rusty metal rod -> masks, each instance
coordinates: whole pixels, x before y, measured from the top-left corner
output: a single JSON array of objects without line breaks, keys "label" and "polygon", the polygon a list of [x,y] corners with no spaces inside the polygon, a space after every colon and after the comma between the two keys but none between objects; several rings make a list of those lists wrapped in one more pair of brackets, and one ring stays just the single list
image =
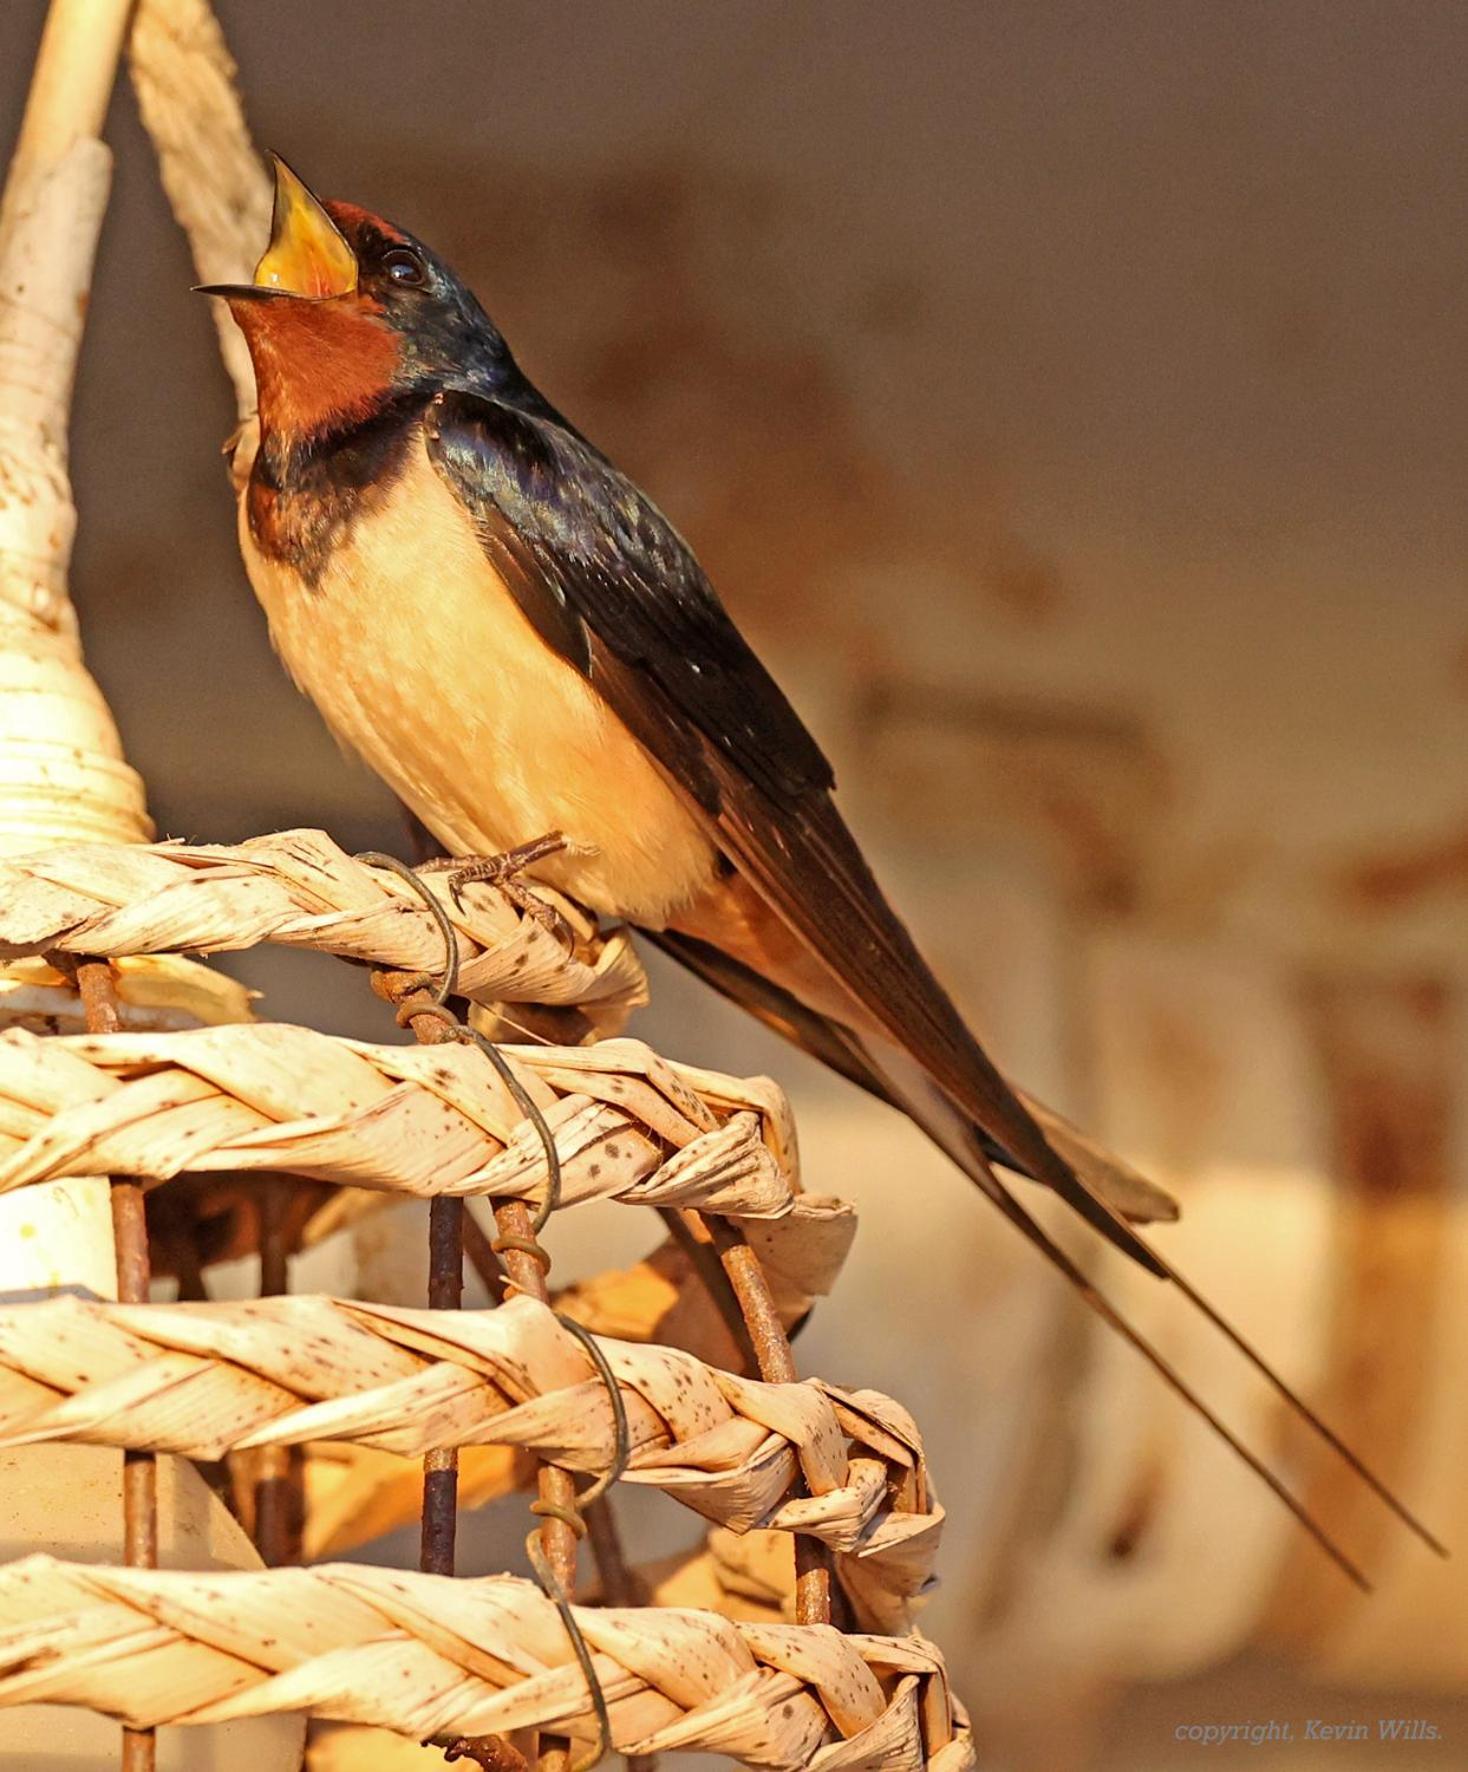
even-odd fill
[{"label": "rusty metal rod", "polygon": [[[776,1383],[796,1382],[798,1374],[791,1348],[758,1256],[746,1241],[743,1231],[723,1218],[711,1216],[705,1221],[748,1328],[762,1379]],[[831,1556],[826,1546],[806,1535],[796,1534],[794,1550],[796,1571],[796,1620],[802,1624],[830,1624],[833,1620],[833,1576]]]},{"label": "rusty metal rod", "polygon": [[[420,1537],[420,1569],[425,1573],[452,1575],[455,1571],[458,1489],[458,1454],[454,1448],[430,1450],[424,1457]],[[462,1302],[463,1238],[463,1201],[436,1197],[430,1203],[428,1301],[431,1308],[458,1309]],[[412,1031],[419,1044],[430,1045],[451,1041],[453,1035],[417,979],[410,975],[374,972],[373,989],[397,1007],[399,1021]],[[421,999],[422,1012],[415,1012],[414,1004]]]},{"label": "rusty metal rod", "polygon": [[[641,1603],[640,1588],[626,1562],[609,1496],[603,1496],[579,1508],[600,1578],[604,1605],[631,1606]],[[497,1303],[507,1280],[505,1254],[498,1253],[478,1225],[471,1211],[464,1214],[466,1256],[487,1288],[491,1301]],[[498,1768],[501,1750],[493,1737],[463,1742],[465,1752],[489,1754],[483,1763]],[[657,1756],[624,1756],[628,1772],[656,1772]],[[565,1756],[562,1749],[554,1746],[541,1759],[542,1772],[561,1763]],[[534,1291],[533,1270],[539,1271],[539,1262],[526,1250],[529,1266],[521,1270]],[[559,1482],[549,1495],[545,1483],[539,1484],[541,1500],[551,1499],[559,1489]],[[572,1534],[571,1559],[576,1555]]]},{"label": "rusty metal rod", "polygon": [[[151,1270],[143,1185],[134,1180],[113,1178],[110,1195],[116,1254],[118,1299],[124,1303],[146,1303],[149,1297]],[[128,1450],[122,1455],[123,1556],[128,1567],[155,1568],[158,1557],[157,1461],[153,1454]],[[118,1033],[122,1025],[111,967],[107,959],[79,958],[72,969],[88,1032],[103,1034]],[[121,1772],[152,1772],[156,1764],[156,1731],[140,1730],[122,1727]]]},{"label": "rusty metal rod", "polygon": [[[423,1531],[420,1565],[426,1572],[453,1574],[453,1541],[457,1509],[457,1453],[450,1451],[425,1455]],[[555,1511],[543,1520],[540,1539],[551,1569],[568,1594],[574,1590],[577,1534],[561,1515],[574,1516],[576,1496],[571,1473],[543,1463],[536,1474],[540,1501]],[[513,1286],[549,1305],[544,1266],[531,1250],[537,1247],[531,1215],[523,1202],[509,1201],[495,1207],[498,1248],[493,1249]],[[423,1045],[446,1043],[456,1037],[423,976],[377,970],[372,975],[373,990],[395,1006],[397,1018]],[[443,1308],[457,1308],[461,1301],[465,1216],[462,1201],[434,1199],[431,1206],[430,1235],[431,1256],[430,1303],[437,1287],[453,1299]],[[558,1741],[538,1753],[539,1772],[568,1772],[570,1749]],[[475,1756],[486,1748],[487,1739],[456,1741],[450,1748],[458,1757]],[[532,1735],[526,1743],[533,1756],[536,1744]],[[455,1210],[431,1216],[441,1205]]]},{"label": "rusty metal rod", "polygon": [[760,1368],[747,1322],[702,1215],[697,1210],[664,1207],[658,1209],[663,1222],[714,1306],[741,1360],[746,1375],[754,1377]]},{"label": "rusty metal rod", "polygon": [[[605,1606],[630,1607],[645,1604],[647,1597],[643,1587],[627,1564],[610,1495],[604,1495],[584,1507],[581,1516],[587,1528],[588,1540],[601,1582],[602,1602]],[[653,1772],[659,1763],[656,1755],[626,1755],[623,1760],[628,1772]]]},{"label": "rusty metal rod", "polygon": [[[535,1242],[531,1212],[523,1201],[511,1200],[496,1203],[494,1212],[500,1247],[497,1251],[514,1288],[549,1306],[550,1296],[544,1267],[526,1246]],[[577,1536],[566,1520],[548,1516],[542,1521],[541,1538],[546,1557],[560,1585],[569,1596],[574,1592],[577,1557]],[[576,1498],[574,1481],[570,1472],[543,1463],[538,1470],[538,1486],[540,1501],[558,1509],[574,1511]]]},{"label": "rusty metal rod", "polygon": [[[304,1448],[294,1446],[261,1448],[255,1455],[254,1506],[254,1539],[263,1562],[272,1567],[300,1562],[304,1519]],[[289,1290],[289,1257],[292,1252],[290,1230],[291,1185],[284,1177],[262,1177],[257,1194],[260,1259],[259,1296],[285,1296]]]},{"label": "rusty metal rod", "polygon": [[[496,1251],[514,1288],[549,1306],[550,1299],[546,1270],[527,1247],[536,1242],[531,1211],[523,1201],[497,1202],[493,1210],[498,1234]],[[577,1535],[565,1518],[550,1514],[543,1519],[540,1536],[547,1563],[567,1597],[574,1594],[577,1559]],[[574,1514],[576,1506],[575,1482],[570,1472],[542,1462],[536,1471],[539,1502],[563,1515]],[[538,1752],[538,1772],[569,1772],[572,1761],[569,1743],[554,1738]]]},{"label": "rusty metal rod", "polygon": [[[458,1489],[458,1452],[451,1447],[425,1453],[420,1546],[420,1567],[424,1572],[451,1575],[455,1571]],[[462,1304],[464,1248],[463,1240],[464,1202],[456,1198],[434,1197],[430,1203],[428,1301],[432,1309],[459,1310]]]}]

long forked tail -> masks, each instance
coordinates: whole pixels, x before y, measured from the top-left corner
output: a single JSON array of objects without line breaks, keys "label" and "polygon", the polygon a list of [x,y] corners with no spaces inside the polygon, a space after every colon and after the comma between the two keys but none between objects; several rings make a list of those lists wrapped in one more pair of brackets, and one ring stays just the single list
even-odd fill
[{"label": "long forked tail", "polygon": [[[1008,1218],[1076,1288],[1088,1305],[1150,1363],[1172,1390],[1181,1397],[1273,1492],[1338,1566],[1365,1592],[1372,1588],[1358,1567],[1310,1513],[1307,1507],[1220,1419],[1161,1354],[1122,1314],[1023,1208],[990,1168],[987,1180],[978,1184]],[[1450,1555],[1445,1545],[1295,1391],[1248,1340],[1170,1264],[1164,1263],[1167,1277],[1199,1312],[1233,1344],[1302,1421],[1340,1458],[1414,1535],[1443,1559]],[[978,1159],[988,1169],[987,1159]]]},{"label": "long forked tail", "polygon": [[[947,1152],[1014,1225],[1079,1292],[1089,1307],[1134,1347],[1172,1389],[1212,1428],[1273,1492],[1356,1584],[1370,1587],[1357,1567],[1310,1514],[1302,1501],[1219,1419],[1154,1345],[1145,1338],[1020,1203],[994,1172],[984,1135],[961,1120],[944,1097],[915,1072],[917,1088],[895,1087],[897,1104]],[[1145,1245],[1161,1278],[1173,1284],[1206,1321],[1219,1330],[1287,1405],[1425,1545],[1444,1558],[1449,1554],[1444,1545],[1294,1389],[1246,1336],[1151,1244]],[[1115,1210],[1082,1168],[1074,1170],[1080,1185],[1090,1192],[1098,1210],[1112,1216]],[[1074,1154],[1069,1148],[1062,1153],[1070,1161]]]},{"label": "long forked tail", "polygon": [[[1135,1349],[1171,1388],[1275,1495],[1331,1559],[1359,1588],[1371,1591],[1365,1575],[1290,1488],[1223,1421],[1030,1214],[995,1173],[993,1164],[1016,1167],[982,1130],[969,1124],[941,1092],[893,1047],[870,1045],[839,1023],[819,1014],[767,979],[708,944],[669,930],[644,933],[729,999],[855,1083],[907,1114],[947,1153],[1015,1227],[1077,1291],[1091,1309]],[[1131,1229],[1134,1224],[1174,1220],[1179,1212],[1172,1198],[1043,1105],[1024,1098],[1048,1139],[1071,1169],[1088,1203],[1084,1217],[1104,1234],[1108,1222],[1122,1229],[1146,1251],[1142,1266],[1172,1284],[1246,1359],[1288,1406],[1426,1546],[1443,1558],[1449,1555],[1445,1546],[1291,1386],[1238,1329],[1171,1264]]]}]

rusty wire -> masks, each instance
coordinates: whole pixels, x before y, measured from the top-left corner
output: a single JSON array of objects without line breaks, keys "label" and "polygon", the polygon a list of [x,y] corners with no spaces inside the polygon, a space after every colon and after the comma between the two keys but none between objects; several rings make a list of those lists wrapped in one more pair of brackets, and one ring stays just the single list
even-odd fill
[{"label": "rusty wire", "polygon": [[417,872],[406,863],[386,852],[369,850],[355,854],[353,860],[387,869],[405,881],[421,899],[438,926],[445,947],[445,966],[432,994],[435,1007],[445,1007],[457,986],[459,966],[458,940],[446,910],[437,896],[429,890]]},{"label": "rusty wire", "polygon": [[[561,1203],[562,1171],[554,1136],[541,1109],[502,1052],[478,1030],[460,1020],[449,1006],[457,982],[458,942],[446,910],[413,868],[382,852],[365,852],[355,859],[388,868],[406,881],[430,909],[444,939],[445,965],[437,980],[427,974],[378,975],[381,993],[394,1003],[396,1020],[426,1043],[452,1041],[473,1046],[485,1057],[536,1134],[546,1162],[547,1184],[533,1219],[527,1220],[523,1202],[508,1202],[496,1208],[497,1234],[489,1246],[494,1255],[508,1259],[502,1288],[528,1292],[549,1304],[547,1278],[552,1263],[538,1236]],[[572,1765],[571,1772],[589,1772],[613,1745],[609,1708],[589,1648],[572,1611],[569,1587],[574,1575],[575,1543],[589,1532],[583,1510],[595,1506],[624,1473],[630,1454],[630,1430],[619,1384],[602,1349],[582,1326],[557,1312],[557,1321],[580,1342],[604,1383],[613,1410],[614,1448],[608,1468],[580,1495],[570,1481],[546,1483],[566,1474],[542,1470],[542,1492],[529,1510],[547,1523],[526,1538],[526,1555],[545,1593],[557,1609],[582,1672],[597,1720],[598,1739],[592,1752]],[[423,1564],[452,1575],[457,1461],[440,1471],[425,1460]],[[433,1207],[456,1207],[451,1225],[444,1214],[430,1220],[430,1303],[457,1307],[462,1284],[464,1202],[435,1199]],[[567,1579],[552,1561],[555,1544],[541,1539],[558,1524],[568,1534]],[[480,1743],[459,1739],[445,1745],[445,1758],[479,1757]],[[449,1267],[456,1270],[452,1300],[432,1296],[447,1280]],[[514,1277],[515,1256],[523,1258],[521,1277]],[[448,1488],[447,1507],[437,1490]],[[446,1486],[433,1481],[447,1475]]]},{"label": "rusty wire", "polygon": [[[110,1195],[116,1254],[118,1299],[124,1303],[148,1303],[150,1293],[151,1265],[143,1186],[138,1180],[112,1177]],[[158,1520],[157,1458],[151,1453],[128,1450],[123,1455],[122,1484],[124,1561],[128,1567],[151,1568],[157,1567],[159,1535]],[[49,960],[72,981],[80,997],[88,1033],[112,1034],[120,1030],[122,1023],[111,963],[104,958],[57,955]],[[152,1772],[156,1764],[156,1731],[122,1727],[121,1772]]]},{"label": "rusty wire", "polygon": [[[415,1013],[440,1019],[451,1038],[475,1045],[489,1060],[536,1131],[545,1155],[548,1185],[528,1236],[502,1225],[490,1248],[499,1256],[513,1250],[532,1258],[540,1268],[537,1295],[549,1302],[545,1278],[551,1263],[538,1241],[538,1234],[559,1204],[561,1178],[559,1158],[549,1126],[501,1051],[475,1029],[459,1022],[447,1005],[457,964],[457,940],[441,904],[413,870],[391,858],[388,862],[432,908],[445,938],[445,968],[430,999]],[[759,1259],[738,1227],[717,1221],[707,1224],[707,1234],[743,1321],[746,1343],[763,1378],[776,1382],[794,1382],[797,1372],[791,1348]],[[840,1599],[834,1585],[832,1560],[825,1546],[796,1538],[796,1614],[798,1622],[831,1624]],[[566,1524],[578,1539],[584,1527],[574,1501],[569,1505],[542,1497],[533,1510]],[[722,1287],[710,1286],[716,1305],[723,1303]],[[425,986],[432,981],[425,975],[413,983]]]}]

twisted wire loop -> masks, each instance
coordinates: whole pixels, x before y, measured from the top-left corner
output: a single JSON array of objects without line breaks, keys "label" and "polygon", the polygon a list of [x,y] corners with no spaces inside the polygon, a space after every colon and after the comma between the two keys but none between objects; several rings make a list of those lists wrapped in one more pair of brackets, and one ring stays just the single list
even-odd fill
[{"label": "twisted wire loop", "polygon": [[[546,1186],[526,1236],[500,1231],[490,1246],[499,1255],[516,1248],[539,1265],[542,1287],[552,1266],[550,1256],[539,1242],[540,1232],[561,1204],[562,1172],[555,1138],[542,1111],[498,1048],[477,1030],[461,1022],[448,1005],[455,991],[458,972],[458,945],[451,925],[439,905],[436,911],[445,945],[443,971],[431,995],[424,999],[424,983],[412,975],[400,979],[396,1015],[398,1023],[421,1033],[421,1018],[435,1019],[452,1041],[471,1046],[486,1059],[539,1138],[546,1171]],[[622,1477],[630,1454],[629,1422],[618,1379],[600,1345],[581,1326],[552,1312],[563,1329],[581,1344],[606,1391],[613,1414],[613,1449],[610,1463],[593,1484],[565,1505],[543,1494],[529,1505],[532,1515],[561,1521],[578,1541],[588,1533],[584,1513]],[[607,1753],[613,1740],[610,1711],[595,1663],[563,1584],[552,1565],[536,1529],[526,1539],[526,1555],[543,1590],[555,1606],[582,1672],[597,1722],[597,1738],[590,1752],[574,1764],[571,1772],[589,1772]],[[382,858],[405,875],[431,904],[438,904],[420,877],[392,858]],[[506,1300],[523,1293],[506,1273],[501,1284]],[[446,1750],[456,1756],[467,1743],[457,1737]],[[459,897],[451,880],[451,896]]]},{"label": "twisted wire loop", "polygon": [[[283,1710],[387,1728],[418,1740],[458,1739],[534,1727],[592,1742],[600,1725],[555,1604],[532,1582],[508,1576],[457,1579],[345,1564],[239,1573],[154,1572],[67,1564],[40,1555],[0,1568],[0,1706],[44,1702],[88,1705],[142,1727],[222,1721]],[[975,1762],[966,1718],[950,1691],[941,1654],[920,1636],[843,1635],[828,1627],[733,1622],[707,1610],[574,1607],[575,1617],[607,1699],[612,1747],[623,1753],[710,1752],[774,1772],[884,1767],[963,1772]]]},{"label": "twisted wire loop", "polygon": [[[444,925],[450,954],[436,992],[421,1003],[415,1003],[423,988],[411,977],[396,1009],[399,1025],[417,1025],[419,1017],[430,1016],[441,1024],[451,1040],[471,1046],[487,1059],[539,1138],[546,1167],[546,1185],[527,1237],[500,1232],[490,1245],[497,1255],[516,1247],[539,1264],[543,1281],[552,1267],[550,1256],[538,1240],[540,1232],[561,1203],[561,1168],[555,1140],[544,1115],[497,1047],[476,1030],[460,1022],[447,1005],[457,965],[451,929]],[[590,1489],[576,1496],[569,1507],[542,1497],[530,1503],[531,1514],[562,1521],[579,1541],[588,1531],[582,1511],[621,1478],[630,1452],[627,1416],[616,1376],[596,1341],[569,1318],[556,1318],[585,1348],[611,1402],[614,1421],[614,1445],[611,1463]],[[608,1705],[593,1658],[564,1587],[546,1555],[537,1530],[531,1530],[526,1539],[526,1556],[545,1593],[556,1607],[584,1677],[598,1725],[598,1737],[591,1751],[574,1764],[571,1772],[588,1772],[606,1755],[613,1737]],[[524,1294],[506,1274],[501,1282],[505,1299]],[[447,1751],[458,1755],[464,1744],[457,1738]]]},{"label": "twisted wire loop", "polygon": [[[539,1139],[547,1171],[543,1197],[527,1234],[507,1234],[502,1226],[490,1249],[499,1257],[516,1247],[537,1264],[542,1290],[551,1260],[539,1241],[540,1231],[561,1202],[560,1156],[542,1110],[499,1051],[476,1031],[464,1025],[449,1006],[458,976],[458,947],[453,930],[440,906],[436,911],[445,945],[443,969],[437,983],[424,975],[376,971],[373,985],[394,1002],[397,1025],[411,1030],[422,1045],[437,1046],[445,1040],[473,1047],[489,1064]],[[583,1675],[599,1730],[591,1755],[572,1768],[572,1772],[587,1772],[603,1758],[611,1738],[610,1715],[594,1662],[569,1603],[569,1596],[539,1542],[540,1533],[532,1531],[525,1542],[528,1560],[543,1590],[555,1606]],[[571,1486],[541,1477],[541,1496],[530,1510],[561,1522],[572,1534],[572,1545],[587,1531]],[[488,1744],[457,1735],[440,1744],[448,1761],[468,1754],[484,1763],[479,1748],[489,1744],[496,1750],[507,1744],[497,1737]],[[615,1378],[606,1370],[619,1426],[615,1454],[617,1476],[626,1459],[626,1420]],[[447,1260],[451,1268],[463,1269],[462,1222],[441,1253],[430,1258],[430,1292],[436,1261]],[[418,874],[392,858],[383,858],[431,904],[437,903]],[[457,1452],[453,1457],[448,1519],[457,1508]],[[504,1299],[521,1292],[506,1269],[500,1277]],[[452,1540],[450,1536],[446,1563],[424,1563],[453,1574]],[[428,1542],[428,1475],[424,1475],[424,1542]],[[574,1498],[570,1507],[548,1498],[565,1490]],[[460,1274],[454,1274],[452,1291],[456,1302]],[[599,1372],[605,1363],[598,1350],[594,1364]],[[457,883],[450,880],[450,895],[458,899]],[[425,1474],[435,1459],[425,1459]]]},{"label": "twisted wire loop", "polygon": [[[586,1512],[622,1479],[629,1461],[631,1445],[629,1421],[618,1378],[596,1338],[569,1317],[555,1312],[556,1321],[582,1345],[599,1375],[612,1406],[614,1443],[611,1461],[589,1487],[577,1493],[573,1507],[564,1508],[541,1497],[529,1504],[532,1515],[562,1518],[579,1540],[587,1534]],[[603,1758],[613,1744],[613,1729],[607,1698],[569,1598],[547,1556],[537,1531],[527,1534],[526,1554],[543,1589],[553,1601],[576,1651],[598,1721],[598,1738],[593,1750],[578,1762],[573,1772],[587,1772]]]},{"label": "twisted wire loop", "polygon": [[[444,945],[443,968],[436,982],[409,974],[398,983],[396,1018],[400,1026],[407,1026],[420,1014],[434,1015],[455,1042],[473,1045],[490,1063],[539,1138],[546,1166],[547,1181],[543,1199],[534,1218],[529,1239],[499,1237],[491,1246],[497,1254],[515,1246],[540,1263],[543,1273],[549,1273],[549,1257],[535,1239],[561,1203],[561,1168],[556,1143],[538,1103],[530,1095],[498,1048],[471,1026],[464,1024],[447,1005],[458,989],[459,963],[458,941],[442,901],[430,889],[420,873],[393,856],[380,852],[365,852],[354,859],[384,865],[407,881],[422,898],[437,922]],[[434,984],[428,1003],[417,1007],[409,999],[430,983]],[[461,895],[450,878],[450,895],[457,902]]]},{"label": "twisted wire loop", "polygon": [[[543,1272],[549,1272],[550,1256],[535,1239],[562,1202],[562,1177],[561,1162],[555,1139],[540,1104],[533,1098],[501,1050],[478,1030],[460,1021],[437,995],[424,1003],[414,1003],[410,994],[400,998],[396,1018],[401,1026],[425,1014],[440,1022],[451,1040],[474,1048],[488,1060],[514,1102],[533,1129],[540,1144],[546,1172],[546,1182],[533,1221],[530,1238],[498,1236],[490,1245],[497,1254],[516,1247],[539,1261]],[[446,972],[440,990],[448,988],[452,972]]]},{"label": "twisted wire loop", "polygon": [[459,950],[458,939],[444,903],[427,885],[418,872],[390,853],[379,851],[364,851],[356,854],[352,859],[365,864],[385,868],[404,880],[421,898],[437,926],[444,945],[445,959],[441,974],[434,988],[432,1003],[435,1008],[445,1008],[451,996],[458,992]]},{"label": "twisted wire loop", "polygon": [[450,930],[457,967],[454,990],[477,1004],[528,1003],[578,1007],[601,1036],[618,1033],[630,1012],[648,1001],[645,975],[625,929],[604,931],[569,901],[539,886],[575,939],[572,950],[493,883],[475,882],[454,899],[447,883],[440,894],[392,857],[354,860],[320,830],[293,830],[232,845],[193,845],[174,841],[150,845],[67,845],[28,857],[0,858],[0,956],[40,955],[49,950],[112,956],[234,951],[267,942],[316,950],[409,973],[437,967]]}]

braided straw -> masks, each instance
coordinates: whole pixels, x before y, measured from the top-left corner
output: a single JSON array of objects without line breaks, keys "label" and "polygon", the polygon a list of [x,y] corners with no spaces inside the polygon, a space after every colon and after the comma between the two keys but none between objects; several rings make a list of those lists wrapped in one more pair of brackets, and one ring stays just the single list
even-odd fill
[{"label": "braided straw", "polygon": [[[600,1271],[555,1292],[554,1308],[599,1336],[640,1343],[654,1341],[689,1352],[706,1365],[738,1368],[742,1356],[706,1287],[695,1278],[683,1249],[670,1240],[630,1268]],[[306,1562],[354,1549],[419,1518],[423,1474],[417,1461],[351,1441],[317,1441],[307,1447],[305,1480],[308,1502],[303,1544]],[[782,1326],[788,1330],[806,1316],[820,1294],[830,1289],[851,1236],[851,1215],[840,1213],[824,1218],[742,1221],[746,1238],[760,1258]],[[459,1505],[478,1508],[513,1494],[529,1481],[530,1458],[521,1448],[477,1445],[459,1450]],[[752,1532],[739,1539],[715,1531],[744,1557],[752,1540],[766,1536],[783,1546],[787,1589],[791,1563],[789,1538]],[[684,1593],[666,1603],[726,1606],[702,1593]]]},{"label": "braided straw", "polygon": [[[35,954],[50,950],[118,955],[235,951],[265,942],[326,952],[390,968],[438,973],[445,965],[443,932],[413,886],[390,870],[354,860],[320,831],[293,830],[227,847],[167,842],[146,847],[68,846],[0,862],[0,954]],[[442,904],[458,941],[458,992],[481,1004],[505,1001],[580,1006],[607,1032],[648,999],[644,974],[624,930],[600,936],[585,915],[539,886],[575,933],[575,952],[491,885],[473,884],[455,901],[446,875],[420,877]]]},{"label": "braided straw", "polygon": [[[509,1576],[463,1580],[340,1564],[217,1576],[70,1565],[39,1555],[0,1569],[0,1705],[41,1702],[85,1704],[140,1726],[220,1721],[284,1710],[385,1727],[420,1740],[482,1735],[535,1726],[588,1741],[596,1730],[585,1682],[554,1606],[536,1586]],[[610,1710],[614,1744],[622,1753],[713,1752],[777,1772],[879,1767],[959,1772],[975,1763],[966,1718],[950,1693],[941,1655],[924,1639],[841,1634],[828,1627],[731,1622],[705,1611],[575,1608]]]},{"label": "braided straw", "polygon": [[[416,1457],[434,1449],[483,1445],[520,1448],[575,1472],[601,1472],[613,1457],[614,1425],[605,1385],[579,1341],[538,1302],[521,1296],[492,1311],[434,1312],[308,1297],[272,1298],[250,1303],[124,1306],[67,1298],[0,1309],[0,1447],[60,1440],[215,1459],[242,1449],[338,1440]],[[944,1515],[931,1496],[919,1435],[906,1410],[878,1392],[846,1392],[814,1380],[780,1386],[738,1377],[669,1347],[600,1341],[624,1397],[632,1454],[625,1480],[664,1491],[718,1524],[742,1533],[757,1527],[814,1535],[856,1566],[848,1583],[863,1622],[888,1631],[909,1626],[907,1603],[930,1578]],[[786,1500],[799,1474],[810,1494]]]},{"label": "braided straw", "polygon": [[[87,1169],[161,1180],[186,1170],[283,1170],[315,1180],[417,1195],[536,1197],[545,1187],[545,1150],[503,1081],[474,1048],[376,1046],[285,1024],[246,1024],[175,1032],[41,1038],[19,1028],[0,1034],[0,1193]],[[783,1217],[798,1205],[795,1146],[785,1097],[768,1078],[740,1080],[664,1061],[640,1042],[614,1039],[590,1048],[506,1046],[504,1054],[553,1133],[562,1171],[562,1204],[605,1198],[763,1218]]]},{"label": "braided straw", "polygon": [[[186,1171],[278,1171],[355,1190],[336,1194],[321,1213],[331,1223],[344,1221],[361,1189],[412,1195],[540,1197],[546,1186],[545,1154],[536,1131],[479,1053],[462,1045],[416,1048],[360,1043],[285,1024],[244,1024],[174,1032],[42,1038],[16,1027],[0,1034],[0,1194],[69,1174],[103,1172],[160,1182]],[[663,1060],[639,1041],[610,1039],[592,1047],[506,1047],[509,1061],[548,1123],[561,1164],[561,1205],[606,1198],[636,1205],[695,1208],[743,1218],[781,1296],[797,1314],[832,1286],[855,1233],[855,1214],[845,1202],[798,1192],[798,1155],[787,1099],[768,1078],[737,1079]]]}]

